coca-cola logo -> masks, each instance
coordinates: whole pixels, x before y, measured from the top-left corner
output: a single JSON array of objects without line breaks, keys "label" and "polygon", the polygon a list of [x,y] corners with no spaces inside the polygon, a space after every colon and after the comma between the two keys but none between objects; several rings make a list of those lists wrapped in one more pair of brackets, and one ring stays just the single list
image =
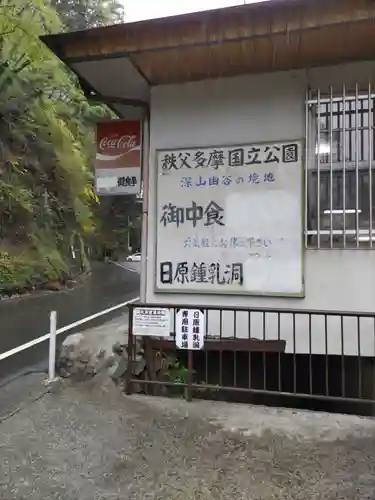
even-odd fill
[{"label": "coca-cola logo", "polygon": [[124,135],[117,138],[104,137],[100,140],[99,145],[100,150],[129,150],[135,148],[137,145],[137,135]]}]

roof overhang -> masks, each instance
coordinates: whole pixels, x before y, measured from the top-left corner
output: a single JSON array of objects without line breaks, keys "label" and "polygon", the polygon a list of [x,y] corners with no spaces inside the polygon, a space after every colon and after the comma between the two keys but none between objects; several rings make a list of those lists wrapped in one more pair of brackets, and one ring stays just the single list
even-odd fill
[{"label": "roof overhang", "polygon": [[190,14],[123,24],[77,32],[45,36],[41,38],[53,52],[79,76],[87,94],[112,103],[121,115],[133,117],[147,108],[151,86],[254,73],[303,68],[374,59],[375,49],[375,0],[271,0],[270,1]]}]

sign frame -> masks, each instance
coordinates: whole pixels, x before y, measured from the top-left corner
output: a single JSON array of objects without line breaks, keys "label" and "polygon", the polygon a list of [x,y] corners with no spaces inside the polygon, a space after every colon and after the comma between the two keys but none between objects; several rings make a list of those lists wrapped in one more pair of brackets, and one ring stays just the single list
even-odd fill
[{"label": "sign frame", "polygon": [[[106,119],[96,121],[95,135],[96,151],[94,162],[94,170],[95,192],[97,196],[136,196],[140,194],[142,189],[143,143],[144,124],[143,119],[135,119],[131,120],[121,119],[116,119],[110,120]],[[103,168],[99,163],[98,155],[100,155],[98,140],[100,128],[105,127],[111,128],[111,124],[115,130],[117,124],[119,127],[119,138],[123,138],[128,134],[128,139],[132,133],[138,138],[139,133],[139,146],[134,149],[139,149],[139,165],[115,165]],[[119,178],[123,179],[123,182],[136,179],[137,184],[119,185]],[[121,124],[125,128],[121,132]],[[111,162],[116,163],[116,157]],[[104,156],[110,157],[104,153]]]},{"label": "sign frame", "polygon": [[[180,350],[187,351],[200,351],[204,350],[205,343],[206,325],[206,315],[203,309],[195,308],[188,308],[180,307],[176,309],[175,316],[175,347]],[[188,316],[198,312],[200,316],[198,326],[199,324],[199,333],[191,332],[192,335],[199,335],[201,338],[199,342],[200,344],[200,348],[192,347],[194,346],[189,347],[189,344],[194,344],[194,339],[189,339],[189,333],[185,333],[188,337],[187,341],[188,347],[181,347],[177,344],[177,340],[179,336],[185,334],[181,332],[177,334],[177,317],[180,313],[188,311]],[[192,326],[194,329],[194,324]]]},{"label": "sign frame", "polygon": [[[153,292],[158,295],[167,294],[190,295],[197,294],[207,296],[207,295],[220,296],[264,297],[295,298],[302,299],[306,297],[305,282],[305,258],[304,231],[304,223],[306,200],[304,195],[305,191],[306,161],[306,138],[287,138],[275,141],[269,140],[234,143],[219,144],[211,145],[193,145],[174,147],[169,148],[165,147],[155,149],[154,166],[156,174],[156,181],[153,188],[155,217],[154,224],[155,238],[153,244],[153,263],[154,269],[153,288]],[[266,292],[254,290],[249,291],[233,290],[227,290],[223,291],[215,289],[211,290],[205,289],[201,291],[198,289],[184,289],[172,286],[168,288],[160,288],[157,283],[158,263],[158,231],[159,221],[157,216],[159,204],[158,194],[159,180],[158,162],[160,153],[165,152],[179,152],[183,150],[205,149],[236,148],[248,145],[257,145],[292,143],[296,143],[297,141],[300,146],[300,163],[301,173],[300,197],[301,245],[301,290],[295,293],[279,292]]]},{"label": "sign frame", "polygon": [[[149,306],[136,306],[131,310],[132,316],[132,333],[134,336],[161,337],[167,338],[171,336],[171,318],[170,309],[165,307],[156,307],[151,305]],[[137,326],[136,325],[136,312],[142,310],[157,310],[165,312],[165,323],[164,327],[165,331],[160,332],[152,333],[146,331],[144,332],[141,330],[136,330]],[[152,329],[154,327],[152,326],[143,328],[147,329],[148,328]]]}]

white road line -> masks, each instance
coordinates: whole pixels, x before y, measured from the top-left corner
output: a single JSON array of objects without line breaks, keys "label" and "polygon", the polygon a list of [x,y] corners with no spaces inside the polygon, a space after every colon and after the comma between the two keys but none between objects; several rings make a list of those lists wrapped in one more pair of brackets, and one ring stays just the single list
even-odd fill
[{"label": "white road line", "polygon": [[127,271],[139,274],[139,271],[126,267],[126,265],[119,263],[115,261],[109,261],[113,264]]},{"label": "white road line", "polygon": [[[92,315],[65,326],[57,330],[55,334],[61,334],[83,324],[92,320],[121,308],[138,301],[141,297],[137,297],[117,305],[101,311]],[[0,354],[0,361],[45,341],[50,338],[50,333],[49,333],[38,338],[32,340],[22,345]]]}]

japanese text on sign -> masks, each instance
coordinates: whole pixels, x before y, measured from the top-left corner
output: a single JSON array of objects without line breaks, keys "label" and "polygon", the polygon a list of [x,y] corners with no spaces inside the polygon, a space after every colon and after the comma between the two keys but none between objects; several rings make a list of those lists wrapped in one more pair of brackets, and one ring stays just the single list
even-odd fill
[{"label": "japanese text on sign", "polygon": [[118,177],[117,182],[118,187],[130,187],[128,186],[135,187],[137,184],[137,177],[135,176],[120,176],[122,177]]},{"label": "japanese text on sign", "polygon": [[160,262],[160,281],[164,284],[172,284],[175,282],[182,284],[191,283],[197,283],[216,284],[221,285],[237,283],[241,285],[243,281],[243,267],[242,263],[235,263],[222,265],[218,262],[214,263],[196,262],[189,266],[188,262],[177,262],[175,266],[170,261]]},{"label": "japanese text on sign", "polygon": [[159,222],[165,226],[169,224],[174,224],[178,227],[186,222],[191,222],[193,227],[196,227],[198,221],[202,221],[206,227],[215,224],[223,226],[224,224],[224,209],[214,201],[209,202],[206,207],[198,205],[194,200],[189,207],[176,206],[170,202],[162,206],[162,214]]},{"label": "japanese text on sign", "polygon": [[177,312],[176,317],[176,346],[181,349],[198,350],[203,348],[204,344],[205,322],[205,317],[203,312],[197,309],[192,310],[186,309],[182,309]]},{"label": "japanese text on sign", "polygon": [[268,295],[290,293],[299,295],[303,293],[302,239],[302,182],[301,141],[283,141],[285,142],[160,151],[157,155],[157,191],[156,289],[166,292],[226,293]]},{"label": "japanese text on sign", "polygon": [[157,336],[168,337],[170,334],[170,313],[168,309],[162,308],[142,307],[138,307],[133,310],[133,334],[143,336]]},{"label": "japanese text on sign", "polygon": [[256,172],[253,172],[244,176],[235,176],[231,175],[221,176],[214,175],[208,176],[203,176],[199,175],[197,180],[194,180],[192,176],[182,176],[180,186],[183,188],[192,188],[199,187],[197,188],[207,187],[207,188],[215,186],[230,186],[234,184],[240,185],[245,184],[254,184],[271,183],[275,182],[275,173],[271,171],[272,172],[266,172],[262,175]]},{"label": "japanese text on sign", "polygon": [[199,150],[194,152],[186,151],[164,153],[161,159],[161,170],[163,174],[168,174],[169,172],[184,169],[199,169],[210,168],[216,170],[226,166],[232,167],[236,167],[277,164],[284,163],[293,163],[298,162],[298,143],[291,143],[282,145],[252,145],[244,147],[232,148],[227,150],[216,148],[207,151]]},{"label": "japanese text on sign", "polygon": [[268,238],[244,237],[233,236],[229,238],[222,237],[216,240],[212,238],[206,237],[201,238],[193,236],[188,236],[184,242],[184,248],[219,248],[242,249],[266,249],[272,246],[272,240]]}]

